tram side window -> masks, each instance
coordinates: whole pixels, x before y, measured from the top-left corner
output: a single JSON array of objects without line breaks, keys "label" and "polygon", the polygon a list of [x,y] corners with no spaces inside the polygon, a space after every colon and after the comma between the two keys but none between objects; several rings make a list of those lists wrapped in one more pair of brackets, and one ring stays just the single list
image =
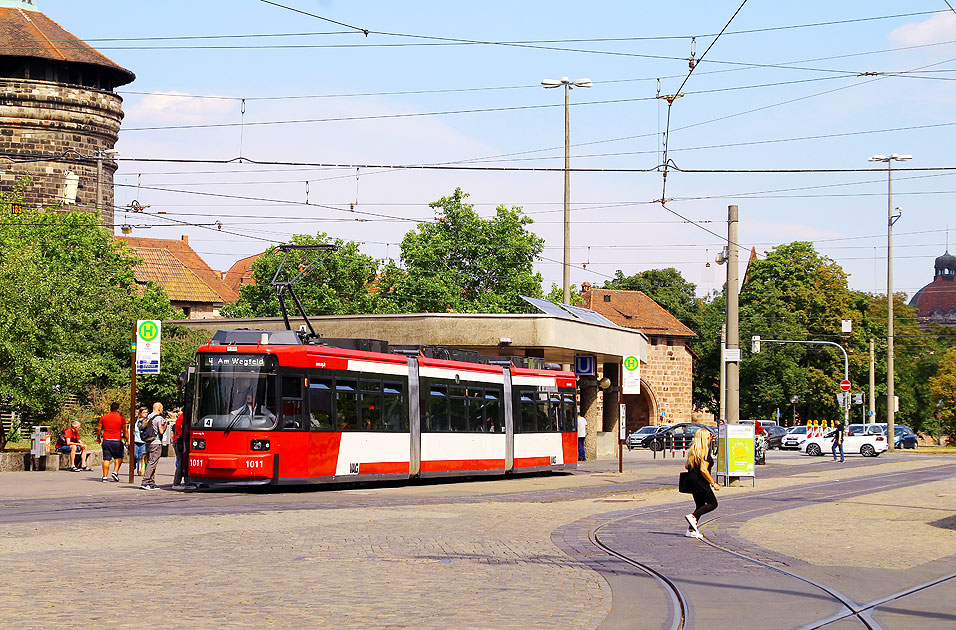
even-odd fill
[{"label": "tram side window", "polygon": [[535,412],[535,404],[533,392],[523,390],[520,394],[520,420],[516,432],[527,433],[532,433],[536,431]]},{"label": "tram side window", "polygon": [[407,432],[409,429],[408,425],[407,408],[405,403],[404,386],[402,383],[394,382],[385,382],[383,390],[384,396],[383,415],[384,427],[385,431],[396,432]]},{"label": "tram side window", "polygon": [[349,431],[356,430],[359,424],[358,409],[358,400],[357,383],[355,379],[336,379],[335,385],[336,393],[335,418],[336,430],[341,431]]},{"label": "tram side window", "polygon": [[493,390],[486,390],[484,396],[485,402],[484,409],[485,419],[488,424],[488,431],[497,433],[505,430],[502,420],[501,393]]},{"label": "tram side window", "polygon": [[303,377],[299,375],[286,375],[281,378],[282,391],[282,428],[288,430],[304,430],[305,424],[303,397]]},{"label": "tram side window", "polygon": [[548,403],[549,395],[544,392],[537,392],[535,396],[535,406],[536,430],[540,432],[548,431],[549,420],[548,413]]},{"label": "tram side window", "polygon": [[447,386],[431,386],[429,392],[427,426],[428,432],[440,432],[449,430],[448,403]]},{"label": "tram side window", "polygon": [[484,390],[480,388],[468,387],[466,393],[468,428],[468,432],[488,432],[489,428],[488,423],[485,417]]},{"label": "tram side window", "polygon": [[469,428],[468,404],[466,394],[466,388],[462,387],[449,387],[449,410],[450,430],[453,432],[467,432]]},{"label": "tram side window", "polygon": [[561,431],[566,432],[576,432],[576,420],[577,416],[575,400],[573,395],[564,394],[563,399],[563,418]]},{"label": "tram side window", "polygon": [[361,379],[361,426],[363,431],[384,431],[383,418],[383,404],[382,385],[381,381]]},{"label": "tram side window", "polygon": [[332,420],[333,405],[332,390],[332,379],[318,379],[314,378],[310,380],[309,388],[310,406],[310,423],[312,431],[330,431],[335,429]]},{"label": "tram side window", "polygon": [[549,406],[548,431],[555,432],[559,431],[563,422],[563,416],[562,403],[560,395],[556,393],[552,393],[549,398]]}]

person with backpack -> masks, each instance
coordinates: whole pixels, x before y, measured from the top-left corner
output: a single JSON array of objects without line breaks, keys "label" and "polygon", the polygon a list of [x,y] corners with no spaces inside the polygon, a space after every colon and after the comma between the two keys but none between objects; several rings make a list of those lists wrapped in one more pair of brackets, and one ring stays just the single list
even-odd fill
[{"label": "person with backpack", "polygon": [[141,439],[146,445],[147,464],[140,488],[150,490],[156,489],[155,480],[155,474],[162,452],[162,445],[159,439],[166,429],[167,424],[162,403],[156,401],[153,406],[153,412],[143,420],[138,421]]},{"label": "person with backpack", "polygon": [[147,407],[140,407],[137,416],[137,420],[133,423],[134,435],[134,452],[135,474],[142,477],[145,471],[146,459],[146,445],[142,440],[140,432],[140,422],[146,419],[149,414]]},{"label": "person with backpack", "polygon": [[[87,446],[80,438],[81,423],[78,421],[73,421],[70,427],[59,433],[57,437],[57,453],[66,454],[70,454],[70,470],[75,472],[80,471],[92,471],[92,468],[87,466]],[[75,458],[78,452],[81,457],[81,465],[77,468]]]}]

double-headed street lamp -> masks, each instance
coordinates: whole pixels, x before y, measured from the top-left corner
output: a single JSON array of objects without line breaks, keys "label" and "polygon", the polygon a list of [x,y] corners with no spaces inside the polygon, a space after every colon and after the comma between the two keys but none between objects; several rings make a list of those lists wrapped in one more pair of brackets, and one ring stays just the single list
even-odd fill
[{"label": "double-headed street lamp", "polygon": [[891,452],[894,448],[895,424],[894,340],[894,315],[893,292],[892,259],[892,227],[901,214],[897,212],[894,216],[892,200],[892,161],[904,161],[912,159],[912,155],[900,155],[895,153],[889,156],[876,154],[870,157],[869,162],[886,162],[888,175],[887,250],[887,394],[887,447]]},{"label": "double-headed street lamp", "polygon": [[590,79],[584,78],[571,81],[566,76],[559,80],[553,79],[545,79],[541,81],[541,85],[548,89],[564,87],[565,105],[565,155],[564,178],[564,241],[563,272],[563,302],[569,305],[571,300],[570,295],[570,133],[569,110],[569,91],[575,87],[586,88],[593,87],[593,83]]}]

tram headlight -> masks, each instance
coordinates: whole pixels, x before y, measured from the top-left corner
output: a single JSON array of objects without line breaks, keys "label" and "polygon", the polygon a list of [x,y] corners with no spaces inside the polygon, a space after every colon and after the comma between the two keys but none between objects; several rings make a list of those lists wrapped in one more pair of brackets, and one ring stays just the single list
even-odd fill
[{"label": "tram headlight", "polygon": [[255,439],[251,441],[250,447],[252,451],[268,451],[270,448],[270,441],[266,439]]},{"label": "tram headlight", "polygon": [[193,438],[191,441],[191,446],[192,450],[205,450],[206,446],[206,440],[201,438]]}]

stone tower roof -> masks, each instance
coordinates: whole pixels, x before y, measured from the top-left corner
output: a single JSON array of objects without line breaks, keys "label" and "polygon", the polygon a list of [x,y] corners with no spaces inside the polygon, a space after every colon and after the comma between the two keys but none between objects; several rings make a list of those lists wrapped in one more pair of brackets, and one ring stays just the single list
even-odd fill
[{"label": "stone tower roof", "polygon": [[70,64],[81,64],[106,69],[112,76],[114,86],[126,85],[135,79],[135,75],[97,51],[42,13],[27,8],[35,5],[35,0],[0,0],[0,58],[28,58]]}]

